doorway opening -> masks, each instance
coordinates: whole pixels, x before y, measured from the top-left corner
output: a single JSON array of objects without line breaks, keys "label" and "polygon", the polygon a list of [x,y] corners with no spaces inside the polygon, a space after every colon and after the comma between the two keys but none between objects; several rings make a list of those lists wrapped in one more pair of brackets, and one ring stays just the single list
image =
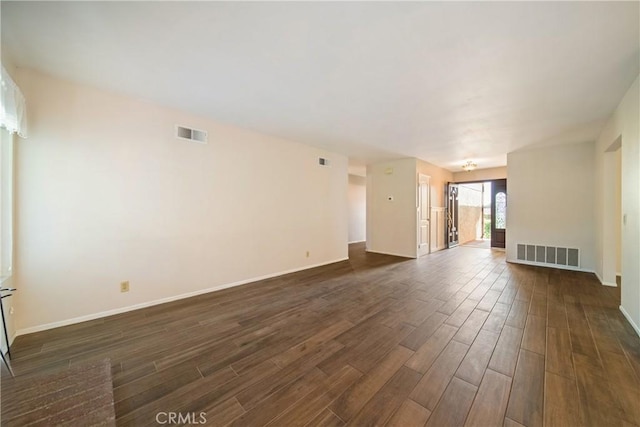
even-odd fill
[{"label": "doorway opening", "polygon": [[603,223],[602,242],[602,274],[599,280],[605,285],[618,288],[618,293],[623,294],[624,279],[622,275],[623,261],[622,239],[624,226],[624,215],[622,207],[622,139],[620,135],[605,151],[603,169],[603,204],[602,219]]},{"label": "doorway opening", "polygon": [[505,248],[506,238],[506,179],[487,181],[459,183],[455,184],[450,183],[448,187],[447,226],[447,234],[449,241],[449,247],[460,245],[483,248]]},{"label": "doorway opening", "polygon": [[431,204],[430,203],[430,176],[419,174],[418,176],[417,215],[418,219],[417,228],[417,239],[418,243],[417,252],[418,257],[426,255],[431,252],[430,236],[431,232],[430,219]]},{"label": "doorway opening", "polygon": [[484,182],[480,183],[459,184],[459,244],[464,245],[488,248],[490,247],[491,232],[491,182]]},{"label": "doorway opening", "polygon": [[363,243],[366,239],[366,177],[350,174],[348,177],[348,213],[349,217],[348,240],[349,243]]}]

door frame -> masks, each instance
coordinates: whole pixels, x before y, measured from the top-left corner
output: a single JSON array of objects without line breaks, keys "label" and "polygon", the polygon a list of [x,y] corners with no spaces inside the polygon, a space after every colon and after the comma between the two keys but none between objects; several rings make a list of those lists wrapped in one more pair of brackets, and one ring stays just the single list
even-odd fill
[{"label": "door frame", "polygon": [[[508,193],[506,189],[508,184],[508,178],[499,178],[495,179],[475,180],[463,181],[459,181],[452,184],[465,184],[484,183],[488,182],[492,183],[492,192],[493,192],[494,185],[496,182],[500,182],[504,181],[505,188],[505,192],[507,195],[507,204],[508,202]],[[494,219],[495,211],[495,205],[492,194],[491,220],[492,225],[491,226],[492,234],[494,229],[495,217]],[[448,200],[448,185],[445,190],[446,192],[446,200]],[[506,246],[506,233],[507,229],[505,227],[505,248]],[[448,233],[448,228],[444,232]],[[503,249],[498,247],[495,249]],[[446,235],[448,239],[448,234]]]},{"label": "door frame", "polygon": [[[459,184],[461,183],[448,182],[445,188],[446,193],[445,196],[446,203],[445,216],[445,236],[447,243],[447,248],[452,248],[459,245],[458,212],[458,198]],[[456,189],[456,198],[454,202],[451,196],[452,188]],[[455,234],[456,239],[453,241],[453,234]]]},{"label": "door frame", "polygon": [[[500,193],[504,193],[508,199],[507,180],[505,179],[492,180],[491,195],[491,242],[490,246],[493,248],[504,249],[506,248],[506,223],[504,229],[496,229],[496,196]],[[505,208],[507,203],[507,199],[505,199]]]},{"label": "door frame", "polygon": [[[431,176],[419,173],[418,176],[416,202],[417,236],[416,234],[417,258],[431,253],[431,188],[430,184]],[[423,225],[422,221],[426,221],[427,232],[426,235],[426,248],[421,247],[421,236],[422,238],[421,230]],[[424,203],[422,190],[422,184],[425,184],[426,190],[426,203]],[[426,219],[424,219],[423,212],[426,213]]]}]

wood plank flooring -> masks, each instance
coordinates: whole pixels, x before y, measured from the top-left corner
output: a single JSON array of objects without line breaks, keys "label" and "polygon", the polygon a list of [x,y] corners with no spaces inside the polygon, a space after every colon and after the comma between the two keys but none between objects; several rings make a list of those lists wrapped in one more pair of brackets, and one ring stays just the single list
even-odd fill
[{"label": "wood plank flooring", "polygon": [[2,375],[2,406],[10,405],[13,393],[26,378],[67,369],[85,362],[111,358],[117,424],[124,426],[157,425],[156,417],[159,412],[204,413],[207,425],[260,426],[340,426],[347,425],[430,426],[613,426],[640,426],[640,340],[618,310],[619,289],[602,287],[593,275],[505,263],[503,252],[471,247],[453,248],[415,260],[365,253],[362,243],[350,246],[350,260],[327,266],[103,319],[18,337],[11,350],[17,379]]}]

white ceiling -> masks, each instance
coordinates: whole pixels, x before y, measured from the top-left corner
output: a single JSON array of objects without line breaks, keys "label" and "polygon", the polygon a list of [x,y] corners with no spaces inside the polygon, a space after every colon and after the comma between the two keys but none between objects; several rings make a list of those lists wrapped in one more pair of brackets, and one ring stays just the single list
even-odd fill
[{"label": "white ceiling", "polygon": [[345,153],[355,165],[390,157],[414,156],[457,172],[465,159],[474,159],[481,168],[505,165],[507,152],[537,145],[583,142],[596,139],[605,121],[639,72],[639,2],[328,3],[116,2],[2,2],[2,46],[16,64],[200,114],[224,122]]}]

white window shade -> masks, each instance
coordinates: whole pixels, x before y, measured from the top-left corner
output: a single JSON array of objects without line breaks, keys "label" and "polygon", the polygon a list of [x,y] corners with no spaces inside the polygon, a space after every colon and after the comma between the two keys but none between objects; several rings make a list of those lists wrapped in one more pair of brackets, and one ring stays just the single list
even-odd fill
[{"label": "white window shade", "polygon": [[10,134],[15,133],[26,139],[27,133],[26,106],[24,97],[18,87],[8,74],[3,66],[0,84],[1,93],[0,112],[0,127],[5,127]]}]

